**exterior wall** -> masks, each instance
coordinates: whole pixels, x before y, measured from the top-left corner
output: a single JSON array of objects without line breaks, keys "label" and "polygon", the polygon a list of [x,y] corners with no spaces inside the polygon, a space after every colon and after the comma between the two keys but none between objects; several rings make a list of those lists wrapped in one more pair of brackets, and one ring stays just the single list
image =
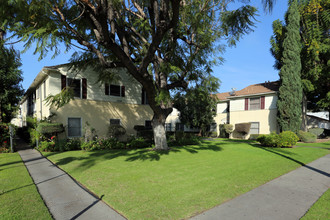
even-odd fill
[{"label": "exterior wall", "polygon": [[[259,96],[242,97],[235,99],[230,99],[230,112],[240,111],[244,111],[245,102],[245,98],[250,98],[259,97],[262,95],[257,95]],[[265,96],[265,110],[270,109],[276,109],[277,107],[276,108],[277,99],[278,99],[276,95],[269,95]]]},{"label": "exterior wall", "polygon": [[120,119],[121,124],[126,130],[126,135],[134,134],[137,132],[132,128],[136,125],[145,125],[145,120],[151,120],[153,115],[151,108],[147,105],[128,104],[120,103],[113,103],[101,101],[94,101],[88,100],[76,99],[56,111],[56,115],[53,120],[61,124],[62,122],[66,129],[66,136],[68,131],[67,132],[68,117],[72,117],[81,118],[82,128],[83,128],[87,121],[92,128],[96,129],[96,134],[100,137],[106,137],[107,132],[110,124],[110,119]]},{"label": "exterior wall", "polygon": [[177,109],[173,108],[173,110],[170,115],[166,118],[166,123],[170,123],[171,125],[171,131],[175,131],[176,125],[176,123],[180,123],[179,115],[180,113]]},{"label": "exterior wall", "polygon": [[277,113],[277,109],[269,109],[267,110],[260,110],[242,111],[230,112],[230,124],[233,124],[235,127],[235,124],[240,123],[255,122],[259,122],[259,134],[268,134],[272,132],[277,132],[278,128],[276,119]]},{"label": "exterior wall", "polygon": [[142,100],[142,87],[139,82],[132,77],[127,73],[125,69],[121,68],[116,69],[120,78],[110,84],[125,86],[125,97],[121,97],[115,96],[105,95],[105,84],[98,81],[98,74],[92,70],[88,69],[86,71],[75,73],[77,72],[68,71],[66,66],[59,68],[59,72],[57,80],[57,84],[59,91],[54,94],[57,94],[61,89],[61,78],[60,74],[66,75],[69,78],[74,78],[78,79],[85,78],[87,79],[87,99],[90,100],[100,101],[117,102],[125,103],[130,104],[141,104]]}]

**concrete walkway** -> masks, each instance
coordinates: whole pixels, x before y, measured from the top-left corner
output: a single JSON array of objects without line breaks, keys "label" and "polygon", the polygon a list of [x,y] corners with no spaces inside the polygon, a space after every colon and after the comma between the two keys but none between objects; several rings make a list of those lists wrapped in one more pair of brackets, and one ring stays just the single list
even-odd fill
[{"label": "concrete walkway", "polygon": [[210,220],[214,219],[229,220],[261,220],[265,219],[274,220],[299,220],[308,210],[330,186],[330,154],[323,157],[273,180],[259,187],[220,205],[192,218],[194,220],[200,220],[205,219]]},{"label": "concrete walkway", "polygon": [[18,141],[19,151],[18,151],[34,182],[38,189],[38,190],[54,219],[58,220],[71,219],[103,219],[119,220],[126,219],[116,212],[98,198],[90,193],[76,182],[68,175],[45,158],[36,150],[29,148],[27,144],[19,140]]}]

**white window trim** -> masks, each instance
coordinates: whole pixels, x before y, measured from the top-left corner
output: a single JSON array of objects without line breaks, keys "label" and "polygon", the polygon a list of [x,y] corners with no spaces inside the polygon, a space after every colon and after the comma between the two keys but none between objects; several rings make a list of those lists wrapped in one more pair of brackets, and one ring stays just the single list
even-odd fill
[{"label": "white window trim", "polygon": [[[67,117],[67,137],[70,138],[82,137],[83,136],[82,133],[82,118],[80,117]],[[81,135],[79,136],[69,136],[69,118],[72,119],[80,119],[80,131]]]}]

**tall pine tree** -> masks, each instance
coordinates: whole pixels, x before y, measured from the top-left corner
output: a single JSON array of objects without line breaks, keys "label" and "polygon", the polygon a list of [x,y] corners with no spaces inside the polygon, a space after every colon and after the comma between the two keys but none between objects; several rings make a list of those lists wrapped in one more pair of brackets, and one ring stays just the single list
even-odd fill
[{"label": "tall pine tree", "polygon": [[300,53],[301,49],[300,42],[299,26],[300,17],[297,5],[297,1],[293,0],[289,5],[289,9],[287,15],[287,31],[283,43],[283,53],[282,60],[283,66],[282,66],[279,74],[280,76],[281,85],[279,91],[279,98],[277,103],[278,111],[278,118],[277,118],[281,131],[285,131],[289,130],[294,132],[298,132],[301,126],[302,104],[302,87],[300,73],[301,75],[301,66]]}]

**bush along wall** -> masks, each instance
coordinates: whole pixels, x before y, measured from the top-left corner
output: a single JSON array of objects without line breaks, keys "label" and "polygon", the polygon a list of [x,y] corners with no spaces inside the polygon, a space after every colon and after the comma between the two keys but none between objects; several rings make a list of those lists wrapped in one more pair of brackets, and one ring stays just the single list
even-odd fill
[{"label": "bush along wall", "polygon": [[274,133],[274,132],[268,135],[260,135],[257,139],[257,140],[262,146],[267,147],[291,147],[295,145],[299,139],[297,135],[293,132],[289,131],[284,131],[279,134]]},{"label": "bush along wall", "polygon": [[10,152],[10,137],[9,128],[9,124],[5,123],[0,123],[0,153]]}]

